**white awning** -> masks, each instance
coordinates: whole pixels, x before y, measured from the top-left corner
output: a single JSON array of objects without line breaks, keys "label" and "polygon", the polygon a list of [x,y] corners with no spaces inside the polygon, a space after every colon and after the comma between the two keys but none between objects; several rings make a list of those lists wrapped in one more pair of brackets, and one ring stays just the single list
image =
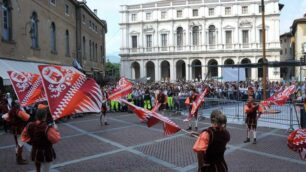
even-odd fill
[{"label": "white awning", "polygon": [[43,63],[28,62],[22,61],[9,60],[5,59],[0,59],[0,75],[3,79],[4,81],[4,85],[11,85],[7,71],[17,71],[24,72],[39,73],[38,66],[39,65],[43,65]]}]

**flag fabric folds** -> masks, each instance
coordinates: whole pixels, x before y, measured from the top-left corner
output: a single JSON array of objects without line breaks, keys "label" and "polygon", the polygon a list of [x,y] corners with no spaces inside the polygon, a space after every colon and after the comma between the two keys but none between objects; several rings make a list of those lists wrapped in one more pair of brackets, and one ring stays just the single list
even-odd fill
[{"label": "flag fabric folds", "polygon": [[163,122],[163,127],[165,136],[166,135],[170,135],[175,133],[181,130],[181,128],[168,118],[162,115],[155,112],[150,111],[140,107],[136,106],[133,104],[123,99],[120,99],[120,101],[128,105],[128,106],[138,117],[141,121],[146,122],[148,127],[152,127],[153,126],[159,122]]},{"label": "flag fabric folds", "polygon": [[133,84],[127,79],[123,77],[122,77],[117,84],[117,86],[115,90],[109,95],[108,99],[111,100],[118,100],[123,97],[127,96],[128,94],[132,92],[132,90]]},{"label": "flag fabric folds", "polygon": [[73,114],[78,113],[97,112],[101,112],[102,100],[102,94],[99,86],[94,79],[89,79],[82,73],[76,69],[72,67],[63,66],[47,65],[41,65],[38,67],[42,77],[43,84],[49,104],[50,111],[54,119],[61,118]]},{"label": "flag fabric folds", "polygon": [[272,105],[282,106],[286,103],[290,96],[291,95],[296,91],[296,87],[295,85],[291,85],[291,86],[282,91],[283,92],[275,93],[274,95],[267,99],[261,102],[261,104],[265,107],[270,107]]},{"label": "flag fabric folds", "polygon": [[27,106],[35,104],[37,102],[46,101],[46,99],[42,83],[42,79],[40,75],[27,72],[11,71],[7,72],[10,78],[12,85],[17,96],[21,106]]},{"label": "flag fabric folds", "polygon": [[[188,115],[186,119],[184,119],[185,122],[190,121],[198,109],[203,103],[204,102],[204,98],[207,94],[208,92],[208,88],[206,88],[199,96],[198,95],[196,99],[192,104],[192,108],[190,113],[188,113]],[[188,103],[188,105],[190,101],[189,99],[185,101],[185,105],[186,104]]]},{"label": "flag fabric folds", "polygon": [[301,158],[301,159],[306,160],[306,129],[298,129],[290,133],[289,137],[288,135],[288,140],[287,144],[290,149],[299,153]]}]

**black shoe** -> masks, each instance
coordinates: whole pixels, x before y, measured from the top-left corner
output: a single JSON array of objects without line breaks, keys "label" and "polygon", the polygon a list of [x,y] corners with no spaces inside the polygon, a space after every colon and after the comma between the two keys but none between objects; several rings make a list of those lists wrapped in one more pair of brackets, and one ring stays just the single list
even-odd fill
[{"label": "black shoe", "polygon": [[103,124],[108,125],[110,125],[106,122]]},{"label": "black shoe", "polygon": [[257,143],[255,138],[253,141],[253,144],[256,144]]},{"label": "black shoe", "polygon": [[248,138],[243,142],[246,143],[250,142],[250,138]]},{"label": "black shoe", "polygon": [[192,130],[192,127],[190,126],[185,130],[189,131]]}]

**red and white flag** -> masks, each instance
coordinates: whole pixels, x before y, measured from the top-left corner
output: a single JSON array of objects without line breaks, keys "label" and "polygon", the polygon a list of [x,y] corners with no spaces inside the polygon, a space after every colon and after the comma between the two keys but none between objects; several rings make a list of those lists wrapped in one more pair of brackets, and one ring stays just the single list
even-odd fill
[{"label": "red and white flag", "polygon": [[157,102],[157,104],[155,104],[155,105],[152,109],[151,111],[154,112],[156,112],[159,108],[161,105],[161,103]]},{"label": "red and white flag", "polygon": [[261,102],[262,105],[266,107],[268,107],[272,105],[282,106],[286,103],[290,96],[291,95],[296,91],[296,87],[295,85],[291,85],[291,86],[287,88],[281,92],[275,94],[269,98]]},{"label": "red and white flag", "polygon": [[35,104],[37,102],[46,101],[46,99],[43,87],[42,82],[41,76],[39,74],[35,74],[28,72],[11,71],[7,71],[8,74],[15,92],[17,96],[21,106],[27,106]]},{"label": "red and white flag", "polygon": [[109,95],[108,99],[111,100],[117,100],[128,95],[128,94],[132,92],[132,90],[133,84],[125,78],[123,77],[122,77],[117,84],[117,86],[115,90]]},{"label": "red and white flag", "polygon": [[44,87],[48,101],[51,113],[54,119],[62,118],[63,117],[77,113],[96,112],[101,112],[102,100],[102,94],[99,86],[94,79],[88,79],[85,75],[76,69],[72,67],[49,65],[41,65],[38,67],[42,77]]},{"label": "red and white flag", "polygon": [[162,115],[155,112],[150,111],[140,107],[136,106],[133,104],[123,99],[120,100],[120,101],[128,105],[129,108],[138,116],[140,120],[146,122],[148,127],[152,127],[153,126],[159,122],[163,122],[163,127],[165,136],[166,135],[170,135],[175,133],[181,130],[181,128],[168,118]]},{"label": "red and white flag", "polygon": [[190,121],[198,109],[204,102],[204,98],[207,94],[208,92],[208,88],[206,88],[199,96],[198,95],[196,99],[192,104],[192,108],[190,113],[189,113],[187,118],[183,120],[186,122],[186,121]]}]

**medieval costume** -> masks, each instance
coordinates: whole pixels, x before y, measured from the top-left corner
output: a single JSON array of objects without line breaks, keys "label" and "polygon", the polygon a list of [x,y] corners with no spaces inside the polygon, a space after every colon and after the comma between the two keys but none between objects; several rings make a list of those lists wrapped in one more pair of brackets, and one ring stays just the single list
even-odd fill
[{"label": "medieval costume", "polygon": [[160,89],[159,92],[157,96],[157,103],[156,104],[160,103],[161,104],[159,108],[159,110],[164,110],[166,108],[166,104],[167,102],[166,101],[167,99],[165,94],[164,94]]},{"label": "medieval costume", "polygon": [[224,158],[224,154],[226,149],[226,145],[230,139],[230,135],[226,128],[226,116],[222,114],[222,112],[216,110],[211,113],[211,120],[212,126],[202,131],[192,149],[197,153],[198,161],[198,172],[227,172],[228,170],[227,165]]},{"label": "medieval costume", "polygon": [[[243,142],[245,143],[250,142],[250,133],[252,130],[253,134],[253,144],[256,144],[256,135],[257,121],[260,115],[260,114],[259,109],[260,111],[260,107],[259,105],[254,103],[253,97],[250,96],[248,99],[248,101],[244,108],[246,114],[246,118],[245,122],[247,126],[247,139]],[[256,114],[258,114],[259,112],[259,115]]]},{"label": "medieval costume", "polygon": [[104,125],[109,125],[107,121],[107,115],[106,117],[107,108],[107,104],[108,96],[107,92],[102,89],[102,110],[101,108],[102,114],[102,120]]},{"label": "medieval costume", "polygon": [[[185,100],[185,105],[188,106],[189,112],[190,114],[192,110],[192,105],[195,100],[197,99],[198,95],[195,90],[196,89],[192,89],[191,92],[190,96],[186,98],[188,99]],[[195,114],[194,112],[195,124],[195,129],[197,132],[198,128],[198,110],[196,110]],[[189,128],[188,126],[187,130],[192,130],[192,128],[191,119],[189,122]]]},{"label": "medieval costume", "polygon": [[21,134],[28,121],[30,117],[30,115],[26,113],[27,112],[21,110],[19,104],[16,102],[12,102],[12,108],[8,113],[8,122],[10,125],[12,134],[14,135],[14,138],[16,146],[16,158],[17,164],[24,165],[22,164],[27,164],[27,161],[23,159],[22,154],[23,150],[24,142],[21,141]]},{"label": "medieval costume", "polygon": [[42,171],[43,172],[48,172],[51,166],[53,160],[55,160],[56,156],[55,152],[53,148],[53,144],[59,141],[60,137],[59,133],[55,130],[53,126],[47,125],[49,124],[45,121],[47,120],[48,109],[38,109],[36,113],[36,121],[29,123],[26,127],[22,134],[22,139],[32,145],[31,155],[31,159],[35,162],[36,170],[38,172]]}]

